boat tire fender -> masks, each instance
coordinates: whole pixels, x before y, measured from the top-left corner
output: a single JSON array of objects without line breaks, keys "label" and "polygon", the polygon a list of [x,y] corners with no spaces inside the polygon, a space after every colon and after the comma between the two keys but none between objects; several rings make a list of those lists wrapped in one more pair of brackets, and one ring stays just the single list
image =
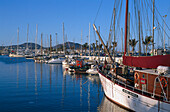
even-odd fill
[{"label": "boat tire fender", "polygon": [[161,83],[164,88],[167,87],[167,82],[165,78],[164,77],[160,79]]}]

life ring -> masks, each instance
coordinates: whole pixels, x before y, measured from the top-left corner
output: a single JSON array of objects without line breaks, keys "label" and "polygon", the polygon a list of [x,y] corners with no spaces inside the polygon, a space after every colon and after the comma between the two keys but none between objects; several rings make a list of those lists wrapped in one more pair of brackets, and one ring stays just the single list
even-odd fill
[{"label": "life ring", "polygon": [[161,83],[164,88],[167,87],[167,82],[165,78],[164,77],[160,79]]},{"label": "life ring", "polygon": [[139,80],[139,75],[136,71],[134,76],[135,80],[135,88],[138,88],[139,86],[139,85],[138,82],[139,84],[138,78]]},{"label": "life ring", "polygon": [[137,80],[139,79],[139,75],[136,71],[134,76],[135,78],[135,80]]}]

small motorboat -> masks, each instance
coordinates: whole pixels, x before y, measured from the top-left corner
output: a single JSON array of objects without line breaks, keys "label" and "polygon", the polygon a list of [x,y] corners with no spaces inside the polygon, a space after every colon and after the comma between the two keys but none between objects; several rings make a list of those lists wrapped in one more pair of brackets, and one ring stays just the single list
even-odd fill
[{"label": "small motorboat", "polygon": [[62,61],[56,56],[54,58],[53,56],[50,60],[49,58],[48,64],[62,64]]},{"label": "small motorboat", "polygon": [[91,74],[98,74],[97,67],[95,65],[91,65],[91,68],[86,71],[86,73]]}]

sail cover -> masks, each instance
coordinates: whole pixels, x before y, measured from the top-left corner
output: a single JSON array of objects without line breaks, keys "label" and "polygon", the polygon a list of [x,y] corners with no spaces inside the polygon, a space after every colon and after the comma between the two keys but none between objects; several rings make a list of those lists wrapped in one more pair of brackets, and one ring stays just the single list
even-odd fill
[{"label": "sail cover", "polygon": [[148,68],[156,68],[161,65],[162,66],[166,66],[170,67],[170,55],[159,55],[155,56],[123,56],[123,64],[129,66],[135,67]]}]

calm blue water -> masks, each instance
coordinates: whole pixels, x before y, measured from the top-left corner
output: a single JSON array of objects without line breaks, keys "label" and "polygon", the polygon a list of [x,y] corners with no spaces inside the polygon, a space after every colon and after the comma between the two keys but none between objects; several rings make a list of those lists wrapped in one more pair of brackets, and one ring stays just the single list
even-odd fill
[{"label": "calm blue water", "polygon": [[[55,65],[36,63],[30,60],[26,60],[25,58],[10,58],[6,56],[0,56],[0,111],[3,112],[42,112],[49,112],[53,111],[57,112],[64,111],[102,111],[107,107],[104,105],[114,105],[114,108],[119,110],[121,108],[107,100],[104,96],[99,78],[98,76],[82,75],[70,75],[64,71],[63,65]],[[111,111],[110,109],[107,111]]]}]

